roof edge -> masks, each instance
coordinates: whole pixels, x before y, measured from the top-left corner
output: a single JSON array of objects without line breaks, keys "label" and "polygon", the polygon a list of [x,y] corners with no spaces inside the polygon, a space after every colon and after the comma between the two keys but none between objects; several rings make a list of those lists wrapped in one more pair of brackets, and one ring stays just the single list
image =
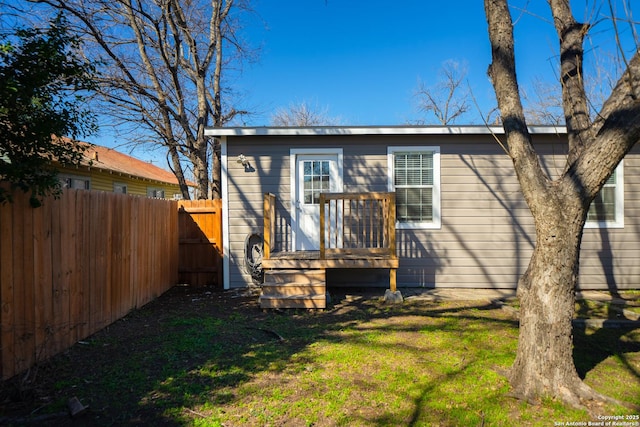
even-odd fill
[{"label": "roof edge", "polygon": [[[295,127],[205,127],[205,136],[213,137],[234,136],[290,136],[345,135],[434,135],[457,134],[504,134],[503,126],[468,125],[470,126],[329,126]],[[540,125],[528,126],[530,134],[566,134],[566,126]]]}]

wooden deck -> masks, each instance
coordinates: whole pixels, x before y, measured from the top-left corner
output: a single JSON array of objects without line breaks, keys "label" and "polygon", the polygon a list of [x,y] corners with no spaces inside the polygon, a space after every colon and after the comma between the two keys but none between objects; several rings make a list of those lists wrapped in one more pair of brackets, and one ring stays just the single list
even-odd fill
[{"label": "wooden deck", "polygon": [[265,276],[260,303],[262,308],[326,308],[326,269],[389,269],[389,282],[391,291],[396,291],[396,270],[399,265],[395,245],[395,193],[331,193],[320,195],[320,251],[274,251],[276,238],[275,233],[275,215],[276,197],[272,194],[264,194],[264,245],[262,266],[265,271]]},{"label": "wooden deck", "polygon": [[398,268],[399,260],[383,254],[374,254],[366,255],[350,253],[347,251],[340,253],[335,253],[325,254],[324,258],[320,258],[320,251],[297,251],[295,252],[278,252],[270,254],[270,259],[263,259],[262,264],[263,268],[272,269],[294,269],[345,268],[357,268],[394,269]]}]

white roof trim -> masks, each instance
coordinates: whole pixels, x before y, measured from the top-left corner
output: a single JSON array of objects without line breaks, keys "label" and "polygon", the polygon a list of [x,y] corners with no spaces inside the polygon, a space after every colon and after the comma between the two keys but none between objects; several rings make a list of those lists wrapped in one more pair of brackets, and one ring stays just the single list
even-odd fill
[{"label": "white roof trim", "polygon": [[[477,125],[475,126],[344,126],[292,127],[253,127],[205,128],[205,136],[217,137],[228,136],[304,136],[327,135],[427,135],[454,134],[504,134],[503,126],[487,126]],[[532,134],[566,134],[566,126],[530,126],[528,131]]]}]

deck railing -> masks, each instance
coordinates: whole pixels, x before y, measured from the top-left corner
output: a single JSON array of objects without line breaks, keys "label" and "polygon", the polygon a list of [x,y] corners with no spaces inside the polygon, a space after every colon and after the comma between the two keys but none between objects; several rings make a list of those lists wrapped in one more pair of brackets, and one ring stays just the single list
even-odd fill
[{"label": "deck railing", "polygon": [[370,256],[379,255],[392,258],[396,258],[395,243],[395,224],[396,220],[395,193],[378,192],[376,193],[322,193],[319,200],[320,208],[320,259],[324,259],[328,256],[339,254],[360,255]]},{"label": "deck railing", "polygon": [[[314,260],[323,264],[314,268],[388,268],[390,277],[390,291],[396,291],[396,270],[398,266],[398,259],[396,253],[395,228],[396,218],[395,193],[326,193],[320,195],[319,205],[320,215],[319,222],[320,234],[319,251],[301,251],[299,259],[295,257],[298,252],[278,252],[277,256],[279,268],[298,268],[289,265],[307,265]],[[274,194],[266,193],[263,200],[264,218],[264,228],[263,267],[271,260],[276,241],[276,208],[277,200]],[[302,264],[296,264],[296,259]]]},{"label": "deck railing", "polygon": [[[378,256],[396,259],[395,224],[396,220],[395,193],[375,192],[373,193],[324,193],[320,194],[319,207],[320,212],[319,223],[320,232],[319,253],[320,259],[326,259],[341,254],[346,255]],[[263,259],[270,259],[276,242],[276,196],[270,193],[266,193],[263,200],[264,218],[264,235]]]}]

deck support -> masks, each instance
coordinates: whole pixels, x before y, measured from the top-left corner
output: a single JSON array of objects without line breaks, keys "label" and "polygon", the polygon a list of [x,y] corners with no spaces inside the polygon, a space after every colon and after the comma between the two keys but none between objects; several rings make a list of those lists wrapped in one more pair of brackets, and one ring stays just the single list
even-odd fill
[{"label": "deck support", "polygon": [[387,303],[394,304],[403,302],[403,297],[400,291],[392,291],[389,289],[385,291],[384,300]]},{"label": "deck support", "polygon": [[[264,245],[262,265],[266,272],[260,301],[263,308],[324,308],[324,292],[319,291],[319,284],[314,278],[313,270],[326,272],[327,269],[389,269],[389,288],[384,301],[395,302],[402,302],[402,296],[397,289],[397,269],[400,263],[396,254],[395,229],[395,193],[321,193],[319,203],[320,214],[319,223],[320,233],[319,251],[274,251],[276,239],[276,196],[268,193],[264,198]],[[301,286],[306,282],[313,286]]]}]

